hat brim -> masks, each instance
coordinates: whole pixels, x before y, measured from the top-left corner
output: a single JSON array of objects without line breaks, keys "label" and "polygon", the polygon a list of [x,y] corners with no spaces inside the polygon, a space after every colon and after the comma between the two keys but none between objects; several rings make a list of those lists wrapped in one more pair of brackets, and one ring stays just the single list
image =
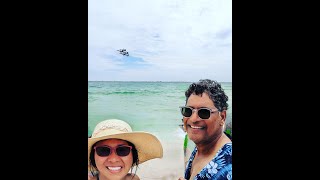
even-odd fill
[{"label": "hat brim", "polygon": [[138,154],[139,164],[140,164],[148,160],[156,158],[162,158],[163,156],[163,149],[161,144],[159,140],[153,135],[147,132],[123,132],[119,131],[118,133],[109,133],[113,135],[107,135],[99,137],[93,138],[88,138],[88,166],[89,164],[90,153],[93,145],[97,142],[102,140],[111,139],[119,139],[128,141],[134,144],[138,152]]}]

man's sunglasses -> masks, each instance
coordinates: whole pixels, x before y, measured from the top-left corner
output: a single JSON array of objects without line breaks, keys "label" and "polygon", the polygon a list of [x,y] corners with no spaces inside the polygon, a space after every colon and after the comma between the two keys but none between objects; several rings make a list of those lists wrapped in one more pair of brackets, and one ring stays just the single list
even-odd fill
[{"label": "man's sunglasses", "polygon": [[108,156],[113,152],[115,152],[117,155],[122,157],[125,156],[129,155],[131,151],[132,147],[133,146],[124,145],[120,145],[122,146],[119,146],[115,148],[114,148],[107,146],[102,146],[94,147],[95,151],[96,151],[97,155],[103,157]]},{"label": "man's sunglasses", "polygon": [[188,118],[192,115],[194,111],[197,111],[198,115],[201,119],[209,119],[211,114],[211,113],[218,112],[218,110],[215,110],[215,111],[209,108],[201,108],[197,109],[185,106],[180,106],[182,107],[178,107],[181,109],[181,113],[184,117]]}]

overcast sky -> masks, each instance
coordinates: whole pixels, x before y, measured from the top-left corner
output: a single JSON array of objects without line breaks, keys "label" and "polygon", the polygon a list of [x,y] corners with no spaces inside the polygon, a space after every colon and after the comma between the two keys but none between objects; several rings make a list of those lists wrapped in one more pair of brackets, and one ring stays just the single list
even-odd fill
[{"label": "overcast sky", "polygon": [[[232,82],[232,0],[89,0],[88,3],[88,54],[88,76],[89,81],[103,80],[108,81],[194,81],[206,78],[213,79],[222,82]],[[119,53],[118,49],[125,49],[129,52],[129,56],[124,56]]]}]

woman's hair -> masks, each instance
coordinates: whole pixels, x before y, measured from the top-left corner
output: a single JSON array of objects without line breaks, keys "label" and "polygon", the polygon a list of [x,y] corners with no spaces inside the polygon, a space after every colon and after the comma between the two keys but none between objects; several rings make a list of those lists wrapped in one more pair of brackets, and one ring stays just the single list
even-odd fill
[{"label": "woman's hair", "polygon": [[228,97],[225,93],[220,84],[216,81],[208,79],[202,79],[195,83],[192,83],[186,91],[185,93],[186,99],[186,104],[191,94],[200,95],[204,94],[202,93],[207,93],[217,109],[221,112],[228,109],[228,107],[227,100],[228,102]]},{"label": "woman's hair", "polygon": [[[89,164],[90,162],[90,170],[92,175],[96,175],[93,173],[97,171],[97,169],[94,156],[94,151],[95,153],[94,147],[99,141],[97,142],[93,145],[92,146],[89,159],[90,160]],[[134,144],[128,141],[124,140],[125,141],[127,142],[129,146],[132,146],[132,150],[133,160],[131,171],[132,173],[132,169],[134,166],[138,167],[139,161],[138,152]]]}]

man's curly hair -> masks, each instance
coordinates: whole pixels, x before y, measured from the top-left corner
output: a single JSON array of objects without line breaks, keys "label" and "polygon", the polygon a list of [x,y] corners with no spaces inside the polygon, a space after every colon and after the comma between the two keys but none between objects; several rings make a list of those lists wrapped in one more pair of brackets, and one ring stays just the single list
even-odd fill
[{"label": "man's curly hair", "polygon": [[202,93],[207,93],[212,101],[213,101],[216,108],[221,112],[228,109],[228,105],[227,100],[228,102],[228,97],[221,86],[221,84],[216,81],[208,79],[201,79],[197,82],[195,83],[192,83],[186,91],[185,93],[186,99],[186,104],[191,94],[200,95],[204,94]]}]

